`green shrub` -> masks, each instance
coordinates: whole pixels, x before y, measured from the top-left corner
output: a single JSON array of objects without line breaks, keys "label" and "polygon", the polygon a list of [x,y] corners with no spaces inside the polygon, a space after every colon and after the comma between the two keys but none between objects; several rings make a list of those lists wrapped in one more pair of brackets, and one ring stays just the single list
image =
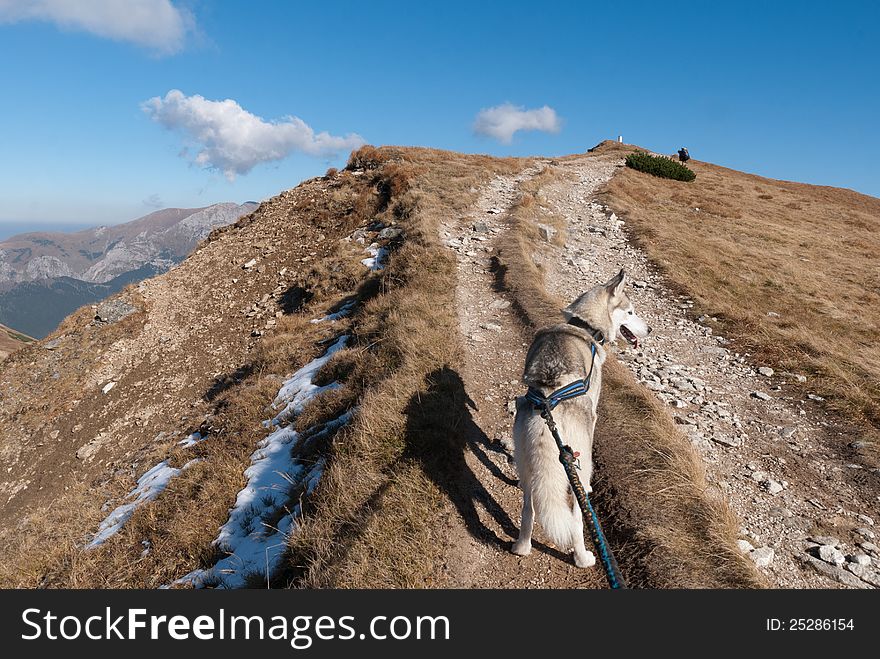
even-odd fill
[{"label": "green shrub", "polygon": [[659,156],[652,156],[645,152],[636,152],[629,154],[626,158],[626,165],[636,170],[657,176],[667,178],[688,182],[692,181],[696,178],[696,174],[687,167],[680,163],[665,157]]}]

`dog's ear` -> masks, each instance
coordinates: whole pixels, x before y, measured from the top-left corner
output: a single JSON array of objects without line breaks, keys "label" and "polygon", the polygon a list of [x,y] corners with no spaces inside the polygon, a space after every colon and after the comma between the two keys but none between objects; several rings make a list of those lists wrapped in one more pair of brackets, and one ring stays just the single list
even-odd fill
[{"label": "dog's ear", "polygon": [[622,268],[618,274],[606,283],[606,287],[610,295],[616,295],[622,288],[625,282],[626,276],[625,272]]}]

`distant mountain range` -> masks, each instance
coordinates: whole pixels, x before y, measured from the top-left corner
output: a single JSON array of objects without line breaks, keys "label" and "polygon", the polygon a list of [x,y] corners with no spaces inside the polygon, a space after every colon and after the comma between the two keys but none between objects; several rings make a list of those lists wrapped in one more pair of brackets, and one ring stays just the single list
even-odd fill
[{"label": "distant mountain range", "polygon": [[41,338],[53,331],[64,317],[80,306],[96,302],[117,292],[127,285],[163,272],[183,260],[212,229],[234,222],[257,208],[257,202],[247,202],[243,204],[223,203],[196,209],[164,209],[127,223],[98,227],[70,233],[56,232],[41,232],[20,234],[0,242],[0,322],[30,336]]}]

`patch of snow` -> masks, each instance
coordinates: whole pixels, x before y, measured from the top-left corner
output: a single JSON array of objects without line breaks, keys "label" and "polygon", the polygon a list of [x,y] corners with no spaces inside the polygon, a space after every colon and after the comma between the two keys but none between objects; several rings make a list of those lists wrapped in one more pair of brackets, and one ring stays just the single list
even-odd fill
[{"label": "patch of snow", "polygon": [[[195,570],[174,582],[199,588],[207,586],[238,588],[246,586],[250,575],[264,575],[267,579],[277,570],[286,550],[287,542],[302,511],[300,503],[290,504],[291,490],[303,491],[308,496],[316,487],[324,470],[325,462],[323,457],[310,465],[292,457],[292,451],[301,441],[315,441],[330,434],[350,421],[353,412],[348,411],[336,419],[313,427],[302,433],[296,432],[291,426],[279,427],[258,443],[257,448],[251,455],[251,464],[244,473],[248,483],[238,494],[227,521],[220,530],[213,544],[227,555],[210,568]],[[285,405],[284,410],[271,421],[264,421],[264,427],[278,426],[282,421],[300,413],[307,403],[322,391],[340,386],[337,382],[323,387],[316,386],[312,381],[315,374],[339,350],[345,347],[348,336],[341,336],[324,354],[305,365],[284,382],[275,400],[274,406]]]},{"label": "patch of snow", "polygon": [[344,348],[349,337],[344,335],[337,340],[322,356],[311,361],[295,373],[283,383],[273,403],[275,410],[284,404],[284,408],[272,420],[263,422],[263,427],[277,426],[294,416],[301,413],[306,404],[315,396],[322,392],[338,388],[339,384],[334,382],[324,386],[317,386],[312,381],[315,375],[332,357],[335,353]]},{"label": "patch of snow", "polygon": [[90,549],[98,546],[117,533],[130,518],[138,507],[157,498],[166,488],[171,479],[200,460],[190,460],[180,469],[172,467],[165,460],[156,465],[140,477],[136,486],[125,498],[134,500],[117,507],[102,521],[96,534],[86,547]]},{"label": "patch of snow", "polygon": [[386,248],[378,246],[378,243],[373,243],[364,250],[372,256],[363,260],[360,262],[371,270],[376,271],[381,270],[384,266],[384,262],[388,252]]},{"label": "patch of snow", "polygon": [[311,320],[310,323],[319,323],[327,321],[334,321],[340,319],[349,315],[356,305],[356,301],[351,301],[342,306],[337,312],[326,315],[321,318]]},{"label": "patch of snow", "polygon": [[199,432],[194,432],[186,438],[177,443],[180,447],[188,448],[205,440],[207,436],[203,437]]}]

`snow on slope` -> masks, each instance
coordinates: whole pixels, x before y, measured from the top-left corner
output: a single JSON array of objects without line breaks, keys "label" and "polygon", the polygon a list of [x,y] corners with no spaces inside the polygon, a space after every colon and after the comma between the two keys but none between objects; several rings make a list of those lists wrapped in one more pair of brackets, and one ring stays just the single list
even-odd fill
[{"label": "snow on slope", "polygon": [[308,496],[317,485],[326,464],[322,458],[309,465],[292,457],[291,452],[300,442],[317,440],[331,434],[350,421],[351,410],[331,421],[299,433],[289,426],[280,428],[280,424],[300,413],[308,402],[323,391],[339,387],[338,382],[318,387],[312,380],[318,371],[339,350],[345,346],[348,336],[341,336],[324,354],[305,365],[284,382],[273,404],[277,408],[284,404],[283,410],[273,419],[264,422],[264,426],[277,428],[259,443],[251,458],[251,466],[244,472],[248,482],[238,494],[227,521],[221,529],[213,544],[227,555],[210,568],[195,570],[173,583],[191,585],[196,588],[211,586],[226,588],[240,588],[246,586],[250,575],[263,575],[268,581],[277,569],[284,555],[288,538],[302,510],[299,501],[291,505],[289,493],[295,489]]}]

